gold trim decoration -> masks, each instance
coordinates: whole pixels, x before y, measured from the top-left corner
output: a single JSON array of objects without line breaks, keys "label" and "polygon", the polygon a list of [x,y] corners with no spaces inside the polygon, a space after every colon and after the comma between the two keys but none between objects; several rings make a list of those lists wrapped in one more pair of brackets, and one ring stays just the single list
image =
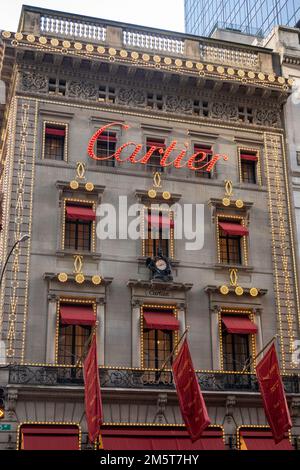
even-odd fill
[{"label": "gold trim decoration", "polygon": [[34,43],[36,38],[35,37],[33,34],[29,34],[28,36],[27,34],[27,41],[31,43]]},{"label": "gold trim decoration", "polygon": [[79,184],[78,181],[74,180],[73,179],[70,183],[70,188],[73,190],[77,190],[79,188]]},{"label": "gold trim decoration", "polygon": [[142,60],[146,62],[149,62],[150,60],[150,55],[148,54],[143,54],[142,56]]},{"label": "gold trim decoration", "polygon": [[8,31],[2,31],[2,36],[7,39],[8,39],[10,38],[12,33]]},{"label": "gold trim decoration", "polygon": [[242,296],[244,294],[244,290],[241,286],[237,286],[235,289],[235,292],[237,296]]},{"label": "gold trim decoration", "polygon": [[76,273],[75,279],[76,283],[81,284],[83,284],[85,280],[85,276],[81,273],[77,274]]},{"label": "gold trim decoration", "polygon": [[74,255],[74,274],[82,273],[83,263],[83,256],[79,255]]},{"label": "gold trim decoration", "polygon": [[168,200],[172,197],[171,196],[170,192],[166,191],[164,191],[162,195],[163,199]]},{"label": "gold trim decoration", "polygon": [[59,43],[58,39],[54,38],[53,37],[50,41],[51,45],[55,47],[56,47],[60,44]]},{"label": "gold trim decoration", "polygon": [[[16,32],[14,35],[14,36],[17,41],[21,41],[24,37],[22,33],[20,32]],[[41,42],[41,39],[45,39],[46,38],[41,38],[43,37],[39,38],[39,40],[43,45],[43,42]],[[46,41],[47,43],[47,40]]]},{"label": "gold trim decoration", "polygon": [[105,52],[105,47],[101,46],[98,46],[97,48],[97,52],[100,54],[104,54]]},{"label": "gold trim decoration", "polygon": [[238,209],[242,209],[244,207],[244,203],[241,199],[237,199],[239,200],[236,200],[235,204]]},{"label": "gold trim decoration", "polygon": [[111,46],[108,50],[108,54],[111,56],[115,56],[117,53],[116,49],[112,47]]},{"label": "gold trim decoration", "polygon": [[227,285],[224,285],[220,287],[220,293],[223,295],[228,295],[229,291],[229,289]]},{"label": "gold trim decoration", "polygon": [[58,277],[59,282],[64,283],[68,281],[68,275],[65,273],[60,273],[59,272]]},{"label": "gold trim decoration", "polygon": [[150,189],[148,192],[148,193],[149,198],[153,198],[152,199],[156,198],[157,193],[154,189]]},{"label": "gold trim decoration", "polygon": [[120,50],[119,55],[120,53],[120,57],[125,58],[129,57],[128,56],[128,52],[125,50]]},{"label": "gold trim decoration", "polygon": [[[236,435],[237,449],[241,451],[245,450],[247,449],[242,449],[243,442],[241,439],[240,431],[244,429],[244,430],[251,429],[256,430],[254,429],[261,430],[265,430],[271,432],[271,428],[268,425],[244,424],[242,425],[237,427],[236,431]],[[292,445],[292,436],[291,431],[288,431],[289,440]]]},{"label": "gold trim decoration", "polygon": [[231,269],[229,270],[230,280],[230,285],[234,287],[237,287],[238,285],[238,270],[236,269]]},{"label": "gold trim decoration", "polygon": [[87,51],[88,52],[90,53],[94,51],[94,46],[92,44],[88,44],[85,46]]},{"label": "gold trim decoration", "polygon": [[91,192],[94,190],[94,184],[91,182],[87,182],[85,185],[85,187],[86,191]]},{"label": "gold trim decoration", "polygon": [[139,53],[135,51],[131,52],[131,57],[133,60],[137,60],[139,57]]},{"label": "gold trim decoration", "polygon": [[171,65],[172,63],[172,59],[168,57],[165,57],[164,59],[164,63],[167,65]]},{"label": "gold trim decoration", "polygon": [[93,275],[95,276],[92,276],[92,283],[95,285],[100,285],[102,281],[102,280],[101,276],[97,275]]},{"label": "gold trim decoration", "polygon": [[257,297],[259,293],[258,289],[254,287],[250,289],[250,295],[253,297]]},{"label": "gold trim decoration", "polygon": [[62,43],[63,47],[66,49],[70,48],[71,46],[71,45],[70,41],[66,40],[65,39]]},{"label": "gold trim decoration", "polygon": [[226,197],[225,196],[222,200],[222,204],[226,207],[229,207],[231,203],[230,199]]}]

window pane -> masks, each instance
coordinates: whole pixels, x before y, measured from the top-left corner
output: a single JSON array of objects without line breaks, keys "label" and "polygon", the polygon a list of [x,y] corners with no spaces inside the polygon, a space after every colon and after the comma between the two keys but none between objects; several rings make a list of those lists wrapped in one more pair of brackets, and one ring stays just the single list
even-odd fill
[{"label": "window pane", "polygon": [[81,326],[77,325],[73,325],[63,326],[61,325],[59,329],[58,350],[58,363],[61,364],[72,365],[76,365],[79,360],[82,360],[82,355],[86,352],[84,349],[90,335],[91,329],[90,327]]},{"label": "window pane", "polygon": [[229,334],[224,330],[222,334],[223,344],[223,358],[224,370],[239,371],[243,370],[247,360],[249,357],[249,335]]},{"label": "window pane", "polygon": [[64,146],[65,140],[64,136],[58,136],[46,135],[45,138],[45,145],[44,158],[46,159],[59,160],[63,160],[64,158]]}]

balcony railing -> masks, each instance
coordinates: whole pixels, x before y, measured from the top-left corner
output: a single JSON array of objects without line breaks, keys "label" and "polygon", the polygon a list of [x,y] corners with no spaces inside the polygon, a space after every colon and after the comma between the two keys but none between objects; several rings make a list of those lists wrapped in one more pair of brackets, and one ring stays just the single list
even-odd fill
[{"label": "balcony railing", "polygon": [[171,53],[178,54],[184,54],[185,47],[184,46],[184,41],[174,38],[167,36],[146,33],[141,31],[137,31],[123,30],[123,44],[126,46],[161,52]]},{"label": "balcony railing", "polygon": [[[154,370],[101,368],[99,369],[101,388],[130,389],[137,389],[170,390],[174,389],[173,377],[171,371],[167,371],[159,375],[159,372]],[[70,367],[46,366],[11,366],[9,370],[9,384],[23,385],[64,386],[83,386],[83,377],[82,368]],[[259,392],[256,376],[251,374],[243,374],[216,372],[196,372],[202,391],[223,392]],[[300,375],[283,376],[284,387],[287,393],[300,393]]]},{"label": "balcony railing", "polygon": [[209,45],[204,43],[200,43],[200,59],[206,62],[216,63],[229,65],[234,67],[238,67],[250,69],[259,69],[259,58],[258,54],[242,49],[230,47],[216,46]]},{"label": "balcony railing", "polygon": [[86,22],[73,21],[67,18],[51,16],[41,16],[40,23],[40,29],[42,33],[46,34],[63,36],[79,40],[105,41],[106,37],[106,27]]}]

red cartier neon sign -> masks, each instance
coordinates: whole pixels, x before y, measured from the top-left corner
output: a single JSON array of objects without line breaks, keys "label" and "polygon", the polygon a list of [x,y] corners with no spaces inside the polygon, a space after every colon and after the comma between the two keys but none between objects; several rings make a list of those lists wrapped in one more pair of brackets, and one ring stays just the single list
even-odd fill
[{"label": "red cartier neon sign", "polygon": [[[137,157],[143,146],[134,142],[128,142],[119,147],[114,154],[105,157],[97,156],[94,151],[95,144],[101,134],[111,127],[118,125],[125,130],[129,129],[129,125],[113,122],[104,126],[97,130],[90,140],[88,146],[88,153],[89,157],[95,160],[105,160],[114,159],[121,163],[129,161],[133,164],[141,163],[142,164],[146,164],[154,152],[158,151],[162,156],[160,163],[161,167],[168,167],[173,165],[176,168],[180,168],[187,167],[192,170],[204,170],[208,172],[211,172],[218,161],[222,159],[227,162],[228,156],[221,154],[213,155],[209,162],[206,161],[202,166],[195,166],[196,164],[200,164],[205,161],[207,154],[203,151],[199,151],[195,153],[186,161],[182,162],[187,153],[187,148],[181,151],[175,159],[171,161],[167,161],[173,151],[176,150],[177,141],[172,141],[170,145],[165,149],[157,146],[151,146],[144,156],[138,160]],[[132,145],[135,147],[131,155],[122,160],[120,157],[123,150]]]}]

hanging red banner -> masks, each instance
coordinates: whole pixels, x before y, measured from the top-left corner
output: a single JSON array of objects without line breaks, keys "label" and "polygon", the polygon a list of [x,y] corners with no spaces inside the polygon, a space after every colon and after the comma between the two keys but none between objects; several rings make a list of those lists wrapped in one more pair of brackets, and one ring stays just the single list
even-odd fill
[{"label": "hanging red banner", "polygon": [[100,426],[102,425],[103,417],[101,394],[100,385],[97,356],[97,350],[96,335],[94,335],[91,344],[89,351],[83,365],[83,369],[85,389],[85,408],[89,439],[93,443],[95,443],[99,437],[100,433]]},{"label": "hanging red banner", "polygon": [[271,428],[275,443],[281,442],[286,436],[286,432],[290,430],[292,426],[290,415],[287,403],[284,389],[280,373],[280,369],[275,347],[274,343],[263,358],[256,367],[256,373],[260,388],[264,404],[265,411],[268,422]]},{"label": "hanging red banner", "polygon": [[200,438],[203,432],[211,422],[209,418],[204,400],[200,388],[196,374],[193,365],[187,341],[185,340],[172,366],[174,379],[176,386],[177,393],[182,416],[191,439],[193,443]]}]

